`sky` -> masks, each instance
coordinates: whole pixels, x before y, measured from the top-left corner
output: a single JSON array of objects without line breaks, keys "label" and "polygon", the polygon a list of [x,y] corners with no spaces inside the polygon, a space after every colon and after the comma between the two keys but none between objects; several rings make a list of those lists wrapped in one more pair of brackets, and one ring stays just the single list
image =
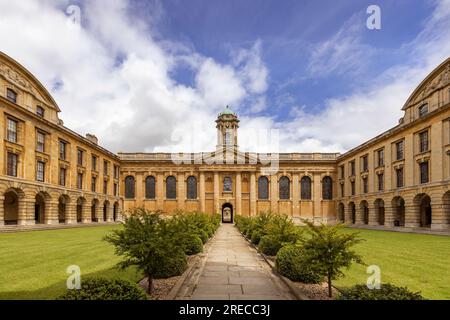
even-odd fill
[{"label": "sky", "polygon": [[[149,1],[115,0],[70,1],[66,0],[0,0],[0,50],[17,60],[35,75],[52,94],[62,111],[60,117],[66,126],[82,134],[91,133],[97,136],[101,145],[114,152],[187,152],[212,151],[216,143],[215,118],[227,104],[239,115],[239,146],[242,151],[271,152],[344,152],[396,125],[403,115],[402,106],[421,80],[450,55],[450,0],[398,0],[386,1],[344,0],[340,1],[310,0],[226,0],[153,0]],[[366,24],[372,13],[366,11],[371,4],[380,8],[380,29],[369,29]]]}]

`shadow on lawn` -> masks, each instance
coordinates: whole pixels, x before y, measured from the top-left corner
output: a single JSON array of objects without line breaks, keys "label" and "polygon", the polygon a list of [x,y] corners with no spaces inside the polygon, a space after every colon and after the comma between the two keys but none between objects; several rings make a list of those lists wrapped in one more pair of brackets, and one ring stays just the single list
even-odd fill
[{"label": "shadow on lawn", "polygon": [[[0,300],[54,300],[64,293],[66,288],[66,279],[57,282],[47,287],[35,290],[26,291],[22,291],[0,292]],[[102,270],[95,272],[81,275],[81,281],[83,281],[83,278],[93,278],[97,277],[108,278],[118,278],[131,281],[138,282],[142,278],[139,274],[134,268],[130,268],[126,270],[121,271],[113,267],[109,269]]]}]

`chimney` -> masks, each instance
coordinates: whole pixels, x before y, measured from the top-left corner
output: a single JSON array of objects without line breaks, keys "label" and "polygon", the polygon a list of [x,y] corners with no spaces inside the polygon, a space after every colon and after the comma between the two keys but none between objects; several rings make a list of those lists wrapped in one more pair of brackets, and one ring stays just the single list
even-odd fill
[{"label": "chimney", "polygon": [[98,145],[98,138],[93,134],[88,134],[90,133],[86,134],[86,138],[91,142],[97,145]]}]

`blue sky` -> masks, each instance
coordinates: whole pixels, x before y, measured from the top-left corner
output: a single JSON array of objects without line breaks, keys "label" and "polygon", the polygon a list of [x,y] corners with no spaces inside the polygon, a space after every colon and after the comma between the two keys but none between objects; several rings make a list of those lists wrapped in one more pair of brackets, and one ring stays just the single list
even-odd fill
[{"label": "blue sky", "polygon": [[[450,55],[450,0],[341,1],[183,0],[146,1],[116,0],[107,1],[25,0],[13,3],[7,0],[0,0],[0,49],[26,66],[49,88],[62,110],[60,115],[66,125],[82,134],[89,132],[98,135],[101,144],[113,151],[211,151],[216,143],[214,121],[219,111],[229,103],[241,118],[240,145],[244,151],[343,152],[396,125],[403,114],[400,109],[409,95],[424,77]],[[367,7],[374,4],[381,8],[381,30],[370,30],[366,27]],[[263,136],[277,130],[280,139],[276,145],[269,144]],[[80,8],[78,17],[69,9],[75,5]]]}]

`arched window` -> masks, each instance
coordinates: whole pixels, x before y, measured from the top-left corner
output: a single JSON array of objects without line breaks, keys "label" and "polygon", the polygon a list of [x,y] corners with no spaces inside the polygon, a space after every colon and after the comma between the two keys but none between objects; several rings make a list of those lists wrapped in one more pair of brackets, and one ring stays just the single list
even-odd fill
[{"label": "arched window", "polygon": [[260,176],[258,180],[258,198],[263,200],[269,198],[269,181],[267,177],[263,176]]},{"label": "arched window", "polygon": [[323,178],[322,183],[322,196],[323,200],[331,200],[332,198],[332,181],[331,177],[327,176]]},{"label": "arched window", "polygon": [[225,177],[223,181],[223,191],[226,192],[232,192],[232,181],[231,177]]},{"label": "arched window", "polygon": [[189,176],[187,180],[187,198],[191,200],[193,200],[197,199],[197,181],[196,177],[192,176]]},{"label": "arched window", "polygon": [[311,181],[310,177],[307,176],[303,176],[301,180],[301,199],[304,200],[311,200],[312,196],[311,191]]},{"label": "arched window", "polygon": [[151,176],[148,176],[145,181],[145,195],[146,199],[155,199],[155,188],[156,182],[155,177]]},{"label": "arched window", "polygon": [[279,198],[283,200],[289,200],[290,198],[290,181],[288,177],[284,176],[279,180]]},{"label": "arched window", "polygon": [[128,199],[134,199],[135,197],[135,178],[132,176],[127,176],[125,179],[125,198]]},{"label": "arched window", "polygon": [[166,180],[166,198],[169,199],[176,199],[176,181],[175,177],[171,176],[169,176]]}]

